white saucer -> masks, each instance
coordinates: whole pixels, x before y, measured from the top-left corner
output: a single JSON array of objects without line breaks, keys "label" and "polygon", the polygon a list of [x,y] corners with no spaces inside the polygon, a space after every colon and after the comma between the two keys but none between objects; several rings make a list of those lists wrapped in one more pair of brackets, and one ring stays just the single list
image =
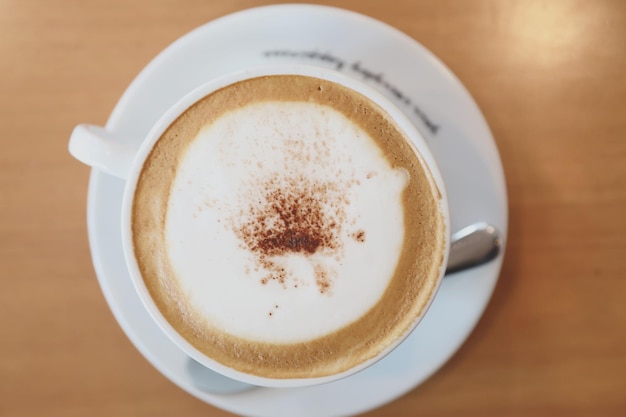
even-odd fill
[{"label": "white saucer", "polygon": [[[107,125],[109,129],[130,138],[142,138],[165,109],[196,86],[214,77],[240,68],[281,61],[333,66],[344,61],[342,72],[359,77],[366,71],[370,74],[369,82],[396,100],[409,98],[410,102],[403,104],[427,139],[443,173],[450,199],[452,231],[476,221],[485,221],[497,226],[505,242],[507,227],[507,201],[502,167],[492,136],[478,107],[463,86],[437,58],[409,37],[382,23],[361,15],[333,8],[303,5],[279,5],[248,10],[213,21],[181,38],[155,58],[134,81],[118,103]],[[418,329],[396,350],[377,364],[351,377],[326,385],[294,389],[259,388],[230,395],[210,394],[194,384],[188,366],[188,359],[154,324],[135,293],[126,269],[121,247],[120,216],[123,182],[93,169],[91,176],[88,203],[88,224],[91,250],[97,275],[104,294],[116,319],[135,346],[159,371],[184,390],[210,404],[241,415],[264,417],[330,417],[358,414],[391,401],[411,390],[440,368],[464,342],[483,313],[497,281],[502,262],[502,255],[489,264],[460,273],[444,280],[439,294]]]}]

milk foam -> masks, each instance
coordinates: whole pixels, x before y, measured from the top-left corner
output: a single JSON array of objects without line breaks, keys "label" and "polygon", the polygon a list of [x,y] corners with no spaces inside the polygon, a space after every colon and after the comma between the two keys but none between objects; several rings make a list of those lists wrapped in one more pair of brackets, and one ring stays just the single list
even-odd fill
[{"label": "milk foam", "polygon": [[[288,343],[310,340],[333,332],[358,319],[381,298],[396,268],[404,237],[402,193],[408,182],[407,173],[402,169],[394,169],[374,141],[367,133],[334,108],[306,102],[260,102],[226,113],[213,123],[201,130],[182,157],[171,189],[165,228],[168,255],[181,289],[191,306],[211,325],[241,338],[263,342]],[[300,209],[309,228],[321,224],[327,233],[286,248],[292,240],[281,240],[262,233],[281,222],[285,215]]]}]

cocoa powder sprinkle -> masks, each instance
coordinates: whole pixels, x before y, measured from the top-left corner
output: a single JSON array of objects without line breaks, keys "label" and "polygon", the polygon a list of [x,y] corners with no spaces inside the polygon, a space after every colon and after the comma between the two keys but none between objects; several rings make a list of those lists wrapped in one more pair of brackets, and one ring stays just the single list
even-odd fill
[{"label": "cocoa powder sprinkle", "polygon": [[365,231],[363,230],[359,230],[351,234],[352,238],[361,243],[365,242]]},{"label": "cocoa powder sprinkle", "polygon": [[249,208],[245,222],[236,229],[237,234],[252,252],[257,253],[263,257],[284,255],[290,253],[313,254],[322,249],[335,249],[339,244],[340,221],[343,214],[343,201],[335,196],[337,190],[333,184],[312,183],[306,179],[300,178],[296,180],[291,180],[286,184],[279,184],[271,180],[264,184],[265,191],[263,198]]}]

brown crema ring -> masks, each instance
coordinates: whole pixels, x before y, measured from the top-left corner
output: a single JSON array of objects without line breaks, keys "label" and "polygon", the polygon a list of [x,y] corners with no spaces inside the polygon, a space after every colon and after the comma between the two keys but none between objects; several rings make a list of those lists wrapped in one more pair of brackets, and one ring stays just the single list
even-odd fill
[{"label": "brown crema ring", "polygon": [[[417,317],[421,315],[437,285],[445,248],[445,225],[440,206],[441,195],[428,169],[409,140],[382,108],[363,95],[333,82],[301,75],[273,75],[238,82],[212,93],[195,103],[173,122],[156,143],[144,164],[139,177],[132,206],[131,223],[134,252],[144,283],[163,317],[196,349],[214,360],[239,371],[263,377],[281,379],[322,377],[342,372],[374,357],[407,332]],[[402,168],[409,174],[409,181],[402,195],[404,211],[405,236],[398,264],[389,286],[377,304],[358,320],[328,335],[302,343],[277,344],[247,340],[229,334],[208,323],[185,300],[169,262],[164,233],[168,200],[179,162],[190,143],[203,126],[211,123],[224,113],[260,101],[280,101],[311,102],[332,107],[357,124],[375,140],[393,168]],[[296,227],[280,235],[250,238],[249,245],[270,253],[278,251],[316,251],[321,245],[332,244],[332,230],[300,230]]]}]

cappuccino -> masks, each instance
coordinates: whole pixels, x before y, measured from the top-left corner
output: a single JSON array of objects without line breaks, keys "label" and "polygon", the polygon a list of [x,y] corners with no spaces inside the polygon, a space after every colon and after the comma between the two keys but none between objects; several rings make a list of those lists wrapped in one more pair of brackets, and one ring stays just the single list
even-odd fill
[{"label": "cappuccino", "polygon": [[268,378],[314,378],[340,373],[373,358],[404,335],[426,306],[437,287],[445,249],[446,232],[440,193],[429,170],[412,144],[383,109],[363,95],[333,82],[301,75],[272,75],[243,80],[211,93],[184,111],[159,138],[142,166],[134,195],[131,217],[133,252],[146,287],[164,319],[198,351],[219,363],[242,372]]}]

